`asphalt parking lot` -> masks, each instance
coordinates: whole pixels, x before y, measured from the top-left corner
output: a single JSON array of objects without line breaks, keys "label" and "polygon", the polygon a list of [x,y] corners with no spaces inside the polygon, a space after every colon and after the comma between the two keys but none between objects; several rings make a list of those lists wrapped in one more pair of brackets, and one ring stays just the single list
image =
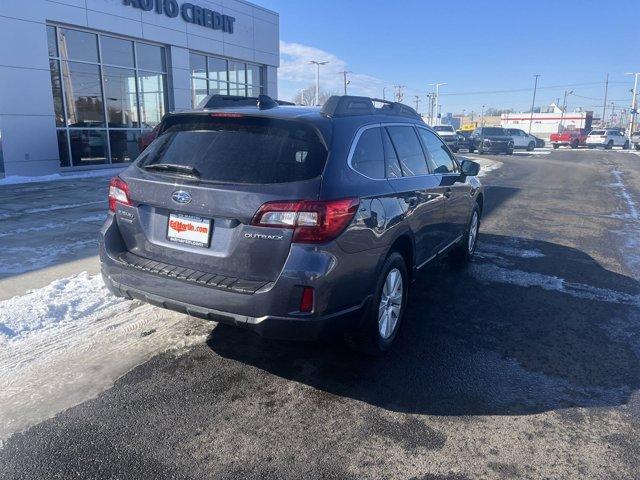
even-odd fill
[{"label": "asphalt parking lot", "polygon": [[10,479],[41,478],[195,479],[212,478],[396,478],[417,479],[532,478],[640,479],[640,155],[630,151],[574,151],[561,149],[490,158],[504,164],[484,177],[487,196],[478,254],[469,269],[458,271],[444,261],[423,270],[412,286],[409,309],[395,349],[386,357],[371,359],[352,354],[338,338],[316,343],[270,342],[241,330],[215,325],[205,341],[184,351],[159,354],[118,379],[113,388],[9,438],[0,448],[0,477]]}]

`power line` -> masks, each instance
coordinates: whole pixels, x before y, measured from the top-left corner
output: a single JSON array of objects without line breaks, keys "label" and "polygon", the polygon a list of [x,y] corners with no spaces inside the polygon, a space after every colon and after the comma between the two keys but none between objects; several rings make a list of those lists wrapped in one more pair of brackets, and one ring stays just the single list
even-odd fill
[{"label": "power line", "polygon": [[[458,92],[450,92],[440,94],[444,96],[479,95],[496,94],[509,93],[530,92],[531,88],[524,88],[520,89],[499,90],[489,91]],[[562,88],[584,86],[603,86],[605,82],[584,82],[586,83],[581,83],[558,85],[538,87],[538,90],[546,90]],[[614,82],[610,81],[609,84],[628,84],[628,82]]]}]

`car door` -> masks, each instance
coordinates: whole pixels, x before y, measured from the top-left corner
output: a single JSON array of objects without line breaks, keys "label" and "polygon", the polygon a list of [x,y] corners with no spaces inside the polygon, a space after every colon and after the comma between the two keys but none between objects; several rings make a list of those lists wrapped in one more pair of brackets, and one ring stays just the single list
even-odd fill
[{"label": "car door", "polygon": [[461,176],[459,164],[446,145],[432,132],[425,128],[418,128],[419,135],[428,157],[432,171],[437,178],[440,187],[444,189],[445,204],[444,211],[444,226],[446,233],[445,245],[455,241],[463,234],[468,221],[471,205],[471,186],[467,181],[466,177]]},{"label": "car door", "polygon": [[387,164],[387,178],[396,192],[399,203],[404,212],[405,218],[413,234],[416,248],[416,265],[420,266],[434,256],[446,241],[446,232],[444,228],[444,189],[434,175],[430,174],[427,161],[418,136],[412,125],[408,124],[390,124],[383,127],[383,142]]}]

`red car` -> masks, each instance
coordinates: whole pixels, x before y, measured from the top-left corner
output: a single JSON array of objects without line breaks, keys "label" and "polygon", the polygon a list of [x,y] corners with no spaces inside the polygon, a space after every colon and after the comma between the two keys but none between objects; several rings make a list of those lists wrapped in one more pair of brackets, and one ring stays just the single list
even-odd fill
[{"label": "red car", "polygon": [[574,149],[585,145],[587,134],[584,130],[580,129],[581,130],[575,129],[577,130],[565,130],[564,132],[560,133],[551,134],[550,141],[555,150],[561,146],[569,146]]}]

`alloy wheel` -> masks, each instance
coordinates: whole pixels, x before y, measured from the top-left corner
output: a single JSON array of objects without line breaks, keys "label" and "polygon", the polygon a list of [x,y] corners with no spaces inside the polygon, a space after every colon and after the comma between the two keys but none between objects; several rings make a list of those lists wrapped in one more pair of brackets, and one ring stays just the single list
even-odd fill
[{"label": "alloy wheel", "polygon": [[393,268],[388,273],[384,283],[380,298],[378,313],[378,329],[380,337],[386,340],[390,338],[394,333],[397,327],[403,305],[403,280],[401,272],[397,268]]},{"label": "alloy wheel", "polygon": [[468,250],[470,254],[474,252],[475,244],[477,239],[478,229],[478,214],[474,210],[469,229],[468,238]]}]

